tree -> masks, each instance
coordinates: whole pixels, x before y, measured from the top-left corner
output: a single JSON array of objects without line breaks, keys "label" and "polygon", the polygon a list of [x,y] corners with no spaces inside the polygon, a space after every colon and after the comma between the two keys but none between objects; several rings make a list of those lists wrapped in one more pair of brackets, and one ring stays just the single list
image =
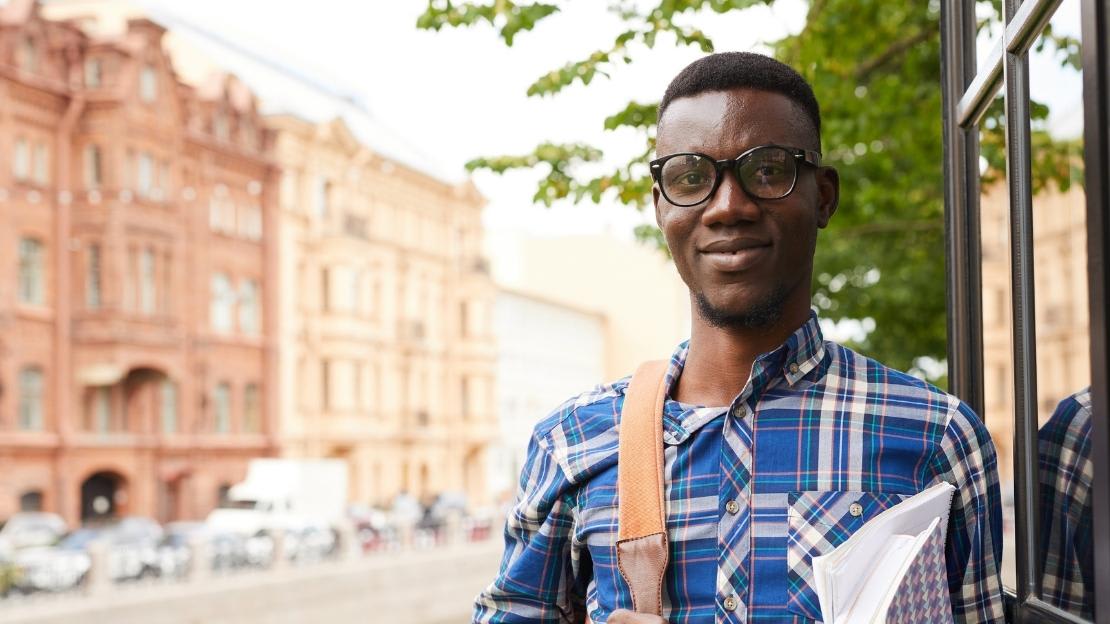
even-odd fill
[{"label": "tree", "polygon": [[[816,253],[813,301],[825,319],[871,319],[877,329],[854,347],[897,368],[910,369],[921,355],[943,360],[946,349],[946,320],[939,31],[939,15],[935,3],[874,0],[812,0],[802,32],[770,44],[776,57],[797,69],[812,85],[821,104],[824,163],[840,169],[842,188],[840,210],[822,237]],[[544,143],[529,154],[475,158],[466,167],[501,172],[516,168],[544,168],[534,200],[548,206],[559,200],[600,202],[604,195],[643,209],[650,204],[652,184],[646,164],[653,154],[657,103],[632,102],[604,119],[604,128],[632,127],[644,133],[645,150],[606,175],[584,178],[574,174],[580,164],[599,161],[602,152],[589,145]],[[694,45],[709,53],[714,44],[702,31],[681,25],[682,17],[700,11],[742,11],[774,0],[660,0],[646,11],[633,2],[620,2],[614,6],[627,28],[615,34],[612,45],[540,76],[527,90],[531,96],[550,96],[577,82],[586,85],[634,60],[629,44],[636,41],[650,48],[661,44]],[[416,26],[433,30],[487,23],[495,27],[506,45],[560,9],[557,4],[496,1],[455,3],[448,0],[431,0]],[[992,107],[984,133],[983,153],[991,165],[986,181],[1004,167],[1001,104]],[[1066,189],[1070,165],[1064,149],[1039,150],[1037,189],[1050,177]],[[1078,64],[1077,42],[1048,32],[1039,45],[1052,45],[1068,63]],[[665,248],[659,229],[643,226],[636,234]],[[1054,143],[1042,126],[1034,126],[1034,142],[1049,148]],[[1034,121],[1044,121],[1048,108],[1034,105]]]}]

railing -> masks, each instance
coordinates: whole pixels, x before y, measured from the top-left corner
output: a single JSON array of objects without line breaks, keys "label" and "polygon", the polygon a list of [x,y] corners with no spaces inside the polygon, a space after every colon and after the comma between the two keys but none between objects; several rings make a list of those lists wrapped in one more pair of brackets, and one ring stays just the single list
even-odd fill
[{"label": "railing", "polygon": [[69,604],[98,597],[127,594],[156,586],[196,584],[223,578],[242,578],[254,575],[261,581],[289,570],[342,565],[408,551],[426,551],[469,543],[483,542],[492,538],[494,522],[488,518],[453,516],[438,524],[410,524],[377,529],[348,525],[333,531],[314,531],[299,533],[273,532],[248,538],[200,537],[179,546],[163,544],[157,547],[93,542],[84,550],[64,552],[49,548],[38,551],[39,558],[17,556],[12,563],[0,563],[0,621],[4,620],[4,610],[56,602]]}]

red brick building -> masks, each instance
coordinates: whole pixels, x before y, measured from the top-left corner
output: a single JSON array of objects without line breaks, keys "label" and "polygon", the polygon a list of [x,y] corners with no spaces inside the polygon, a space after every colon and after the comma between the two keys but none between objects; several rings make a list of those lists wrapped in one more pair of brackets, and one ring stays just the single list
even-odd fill
[{"label": "red brick building", "polygon": [[36,1],[14,0],[0,8],[0,520],[16,510],[40,508],[60,512],[71,524],[97,514],[140,514],[167,520],[203,516],[217,501],[222,488],[242,478],[248,458],[275,453],[274,397],[276,366],[276,168],[269,159],[273,137],[260,120],[254,96],[231,76],[195,89],[180,82],[161,46],[164,29],[145,19],[130,20],[125,35],[108,40],[93,39],[73,22],[43,20]]}]

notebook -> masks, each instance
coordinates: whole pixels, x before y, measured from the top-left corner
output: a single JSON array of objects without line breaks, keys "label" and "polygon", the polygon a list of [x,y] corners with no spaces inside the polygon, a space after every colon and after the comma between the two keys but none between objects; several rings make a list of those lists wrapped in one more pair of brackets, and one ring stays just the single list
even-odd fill
[{"label": "notebook", "polygon": [[847,540],[828,554],[813,558],[814,583],[825,624],[881,624],[885,623],[950,624],[952,619],[944,556],[946,532],[954,487],[947,483],[939,483],[882,512],[870,520]]}]

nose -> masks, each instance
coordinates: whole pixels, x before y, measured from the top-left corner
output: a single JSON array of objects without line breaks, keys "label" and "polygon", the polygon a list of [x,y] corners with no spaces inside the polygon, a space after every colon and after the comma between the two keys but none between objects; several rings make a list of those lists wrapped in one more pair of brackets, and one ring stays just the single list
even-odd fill
[{"label": "nose", "polygon": [[758,220],[762,214],[759,206],[743,189],[734,171],[727,170],[722,173],[723,177],[717,190],[709,200],[702,214],[702,221],[705,226],[720,225],[734,225],[741,222]]}]

